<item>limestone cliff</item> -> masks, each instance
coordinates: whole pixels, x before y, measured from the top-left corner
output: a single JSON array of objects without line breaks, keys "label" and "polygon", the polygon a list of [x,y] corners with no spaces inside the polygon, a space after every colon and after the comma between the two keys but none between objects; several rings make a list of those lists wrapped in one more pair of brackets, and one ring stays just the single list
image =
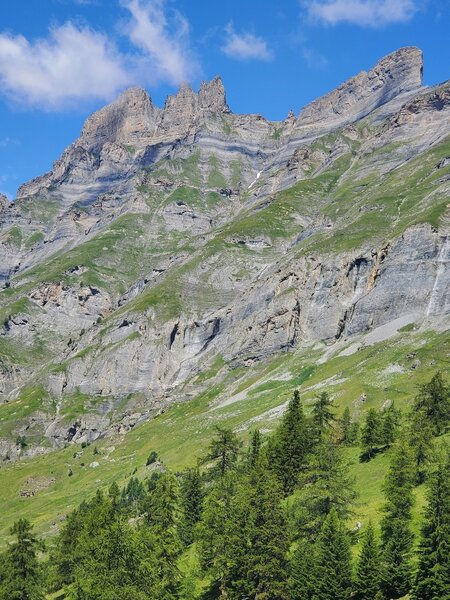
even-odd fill
[{"label": "limestone cliff", "polygon": [[[34,431],[30,452],[45,451],[47,446],[92,439],[131,424],[150,417],[168,403],[193,398],[205,388],[198,375],[213,364],[222,364],[221,373],[310,347],[320,347],[325,355],[334,348],[386,328],[392,332],[411,323],[422,331],[445,328],[450,310],[449,275],[450,118],[449,83],[433,88],[422,88],[422,53],[414,47],[395,52],[283,122],[271,122],[258,115],[234,115],[230,110],[221,78],[202,84],[198,94],[185,85],[159,109],[144,90],[134,87],[87,120],[79,138],[57,159],[51,172],[21,187],[13,204],[0,197],[0,354],[0,398],[34,407],[15,423],[12,434]],[[14,444],[4,435],[0,424],[1,452],[14,456]],[[83,400],[83,415],[74,416],[67,407]]]}]

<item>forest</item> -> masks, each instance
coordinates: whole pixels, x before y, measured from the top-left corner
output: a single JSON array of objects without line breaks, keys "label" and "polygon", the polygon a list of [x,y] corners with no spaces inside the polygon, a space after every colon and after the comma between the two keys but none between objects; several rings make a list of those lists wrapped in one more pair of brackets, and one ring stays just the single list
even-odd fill
[{"label": "forest", "polygon": [[[11,528],[11,539],[4,541],[0,558],[0,600],[42,600],[46,598],[78,600],[214,600],[386,600],[406,597],[412,600],[444,600],[450,598],[450,452],[446,438],[450,423],[450,387],[439,372],[419,388],[408,412],[399,410],[392,404],[381,411],[369,409],[362,423],[352,421],[348,408],[338,417],[333,401],[326,391],[319,394],[310,411],[305,411],[299,392],[295,391],[274,432],[252,431],[246,441],[235,431],[217,426],[207,450],[194,466],[181,472],[170,472],[158,458],[156,449],[147,459],[151,474],[144,480],[132,476],[122,488],[116,483],[87,499],[62,522],[57,535],[44,541],[34,533],[33,526],[27,519],[18,519]],[[352,514],[358,498],[343,450],[351,445],[360,447],[360,461],[368,465],[379,452],[389,454],[389,467],[383,488],[383,509],[378,519],[355,523]],[[413,523],[414,489],[424,483],[428,492],[419,523]]]}]

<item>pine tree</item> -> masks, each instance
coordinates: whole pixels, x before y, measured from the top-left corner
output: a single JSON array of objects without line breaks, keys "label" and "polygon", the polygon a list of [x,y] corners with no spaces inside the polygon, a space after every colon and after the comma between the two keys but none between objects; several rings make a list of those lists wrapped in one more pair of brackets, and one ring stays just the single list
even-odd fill
[{"label": "pine tree", "polygon": [[402,439],[394,448],[389,470],[385,484],[385,494],[386,498],[385,513],[381,524],[382,530],[383,574],[383,588],[388,598],[398,598],[408,593],[411,584],[412,570],[411,560],[413,541],[413,535],[411,529],[411,512],[414,501],[413,491],[414,481],[414,471],[411,448]]},{"label": "pine tree", "polygon": [[158,599],[163,600],[172,600],[178,597],[180,586],[180,574],[177,563],[182,550],[179,532],[180,511],[179,504],[179,491],[177,482],[174,476],[168,473],[163,473],[157,480],[153,491],[149,495],[145,503],[145,525],[149,535],[148,539],[152,542],[149,550],[156,562],[158,575]]},{"label": "pine tree", "polygon": [[298,483],[299,476],[305,466],[308,453],[310,450],[310,434],[308,424],[304,415],[300,399],[299,391],[295,391],[293,397],[290,401],[282,420],[268,449],[271,466],[274,470],[281,483],[285,495],[289,495],[294,490]]},{"label": "pine tree", "polygon": [[317,542],[317,558],[315,580],[313,584],[313,600],[348,600],[351,594],[352,574],[350,547],[347,533],[336,512],[332,508],[324,523]]},{"label": "pine tree", "polygon": [[0,584],[0,600],[44,600],[42,573],[37,557],[37,552],[42,545],[32,532],[32,527],[29,521],[21,518],[14,525],[11,529],[11,534],[15,536],[16,540],[10,545],[5,556],[3,580]]},{"label": "pine tree", "polygon": [[202,479],[199,470],[190,468],[186,470],[182,475],[180,489],[181,511],[182,515],[181,520],[181,529],[180,533],[182,541],[186,545],[190,545],[194,540],[194,533],[196,525],[201,520],[204,493]]},{"label": "pine tree", "polygon": [[312,410],[312,418],[314,435],[316,441],[320,441],[323,435],[331,429],[336,419],[333,410],[332,412],[333,403],[328,393],[324,390],[317,398]]},{"label": "pine tree", "polygon": [[213,463],[210,472],[213,477],[223,477],[227,472],[235,467],[237,460],[241,444],[235,433],[230,429],[222,428],[216,425],[216,437],[210,442],[209,450],[205,457],[200,461],[203,464]]},{"label": "pine tree", "polygon": [[223,477],[214,481],[204,501],[204,506],[201,520],[198,527],[197,539],[200,562],[203,572],[210,576],[224,594],[230,582],[232,569],[240,557],[230,555],[233,537],[243,535],[235,499],[236,493],[236,476],[234,472],[227,472]]},{"label": "pine tree", "polygon": [[262,438],[261,434],[259,430],[255,430],[252,435],[250,447],[248,457],[249,467],[254,468],[257,462],[260,457],[261,448],[262,444]]},{"label": "pine tree", "polygon": [[356,443],[358,435],[358,431],[359,427],[357,422],[353,422],[351,417],[351,413],[349,407],[345,407],[342,417],[339,422],[341,443],[347,446],[351,446]]},{"label": "pine tree", "polygon": [[373,408],[368,411],[364,425],[361,432],[361,443],[364,458],[371,459],[374,455],[376,450],[382,443],[382,427],[381,416],[379,412]]},{"label": "pine tree", "polygon": [[329,439],[324,439],[316,448],[305,476],[305,484],[300,490],[295,506],[298,527],[303,534],[313,539],[317,536],[329,512],[334,508],[340,519],[344,521],[350,516],[353,504],[356,498],[356,493],[354,489],[354,480],[349,474],[348,466],[345,462],[339,447]]},{"label": "pine tree", "polygon": [[439,435],[447,431],[450,423],[450,386],[445,383],[441,373],[437,372],[431,380],[431,381],[421,386],[420,391],[415,400],[414,413],[422,412],[429,421],[433,429],[434,435]]},{"label": "pine tree", "polygon": [[314,544],[304,538],[300,539],[290,562],[289,594],[291,600],[311,600],[314,592],[314,575],[317,567],[316,564]]},{"label": "pine tree", "polygon": [[356,600],[373,600],[381,590],[381,560],[380,551],[373,526],[370,521],[363,537],[361,552],[358,563],[354,589],[355,589],[355,596]]},{"label": "pine tree", "polygon": [[418,485],[422,484],[426,478],[427,470],[432,458],[434,449],[433,438],[433,427],[429,420],[426,416],[423,411],[417,411],[412,417],[409,429],[409,440],[413,451],[415,470],[415,478]]},{"label": "pine tree", "polygon": [[433,476],[430,483],[427,506],[425,512],[425,521],[422,529],[419,550],[419,563],[412,598],[416,600],[450,600],[450,454],[445,461],[441,460],[438,464],[436,472]]},{"label": "pine tree", "polygon": [[394,442],[396,438],[399,425],[400,421],[400,415],[399,411],[395,407],[393,403],[382,415],[381,437],[383,445],[390,447]]},{"label": "pine tree", "polygon": [[261,600],[287,600],[288,561],[287,563],[288,539],[287,523],[282,504],[282,491],[275,477],[270,473],[264,460],[259,460],[254,470],[250,477],[247,500],[249,510],[248,515],[249,521],[246,528],[248,537],[246,547],[247,556],[245,561],[246,569],[245,577],[247,590],[249,597]]}]

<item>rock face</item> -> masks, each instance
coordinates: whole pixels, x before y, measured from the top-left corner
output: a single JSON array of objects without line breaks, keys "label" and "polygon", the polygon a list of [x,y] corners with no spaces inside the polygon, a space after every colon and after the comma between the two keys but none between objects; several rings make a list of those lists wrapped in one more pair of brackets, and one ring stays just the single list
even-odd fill
[{"label": "rock face", "polygon": [[[0,197],[0,360],[0,399],[6,402],[30,398],[40,408],[6,429],[16,436],[32,430],[36,443],[27,445],[28,453],[46,451],[45,437],[55,446],[96,439],[100,435],[126,431],[174,401],[190,399],[204,389],[200,374],[213,365],[222,365],[218,378],[238,366],[250,366],[282,353],[320,346],[324,351],[359,336],[412,323],[424,329],[441,327],[450,312],[450,216],[449,83],[433,88],[421,88],[422,54],[417,48],[404,48],[382,59],[371,71],[363,72],[282,122],[271,122],[258,115],[236,115],[230,112],[221,78],[202,84],[198,94],[185,85],[159,109],[144,90],[134,87],[87,120],[79,137],[55,163],[52,171],[21,187],[13,204]],[[13,459],[21,456],[13,441],[3,437],[0,419],[0,452]],[[75,420],[66,406],[82,406]]]},{"label": "rock face", "polygon": [[399,50],[383,58],[374,68],[367,72],[363,71],[340,86],[335,90],[306,106],[300,113],[295,126],[303,132],[314,132],[334,129],[348,122],[355,121],[362,118],[380,106],[406,92],[416,91],[422,86],[423,58],[420,48],[408,47]]}]

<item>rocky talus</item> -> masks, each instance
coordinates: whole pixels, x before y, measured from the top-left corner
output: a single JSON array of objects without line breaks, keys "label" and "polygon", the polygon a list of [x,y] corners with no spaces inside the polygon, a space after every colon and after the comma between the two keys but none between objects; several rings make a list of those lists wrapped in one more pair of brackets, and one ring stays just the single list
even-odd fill
[{"label": "rocky talus", "polygon": [[22,403],[13,427],[0,428],[0,454],[12,460],[21,454],[13,439],[27,433],[30,454],[132,428],[173,402],[191,399],[206,388],[200,375],[214,365],[216,382],[229,370],[267,360],[279,354],[319,345],[325,353],[336,345],[382,328],[398,329],[412,323],[423,330],[445,328],[450,310],[449,237],[450,207],[450,82],[432,88],[422,86],[422,52],[416,48],[402,48],[321,98],[277,123],[258,115],[236,115],[230,110],[221,78],[202,84],[197,94],[185,85],[159,109],[144,89],[132,88],[87,119],[79,138],[56,161],[51,172],[21,186],[13,203],[0,195],[0,396],[2,403]]}]

